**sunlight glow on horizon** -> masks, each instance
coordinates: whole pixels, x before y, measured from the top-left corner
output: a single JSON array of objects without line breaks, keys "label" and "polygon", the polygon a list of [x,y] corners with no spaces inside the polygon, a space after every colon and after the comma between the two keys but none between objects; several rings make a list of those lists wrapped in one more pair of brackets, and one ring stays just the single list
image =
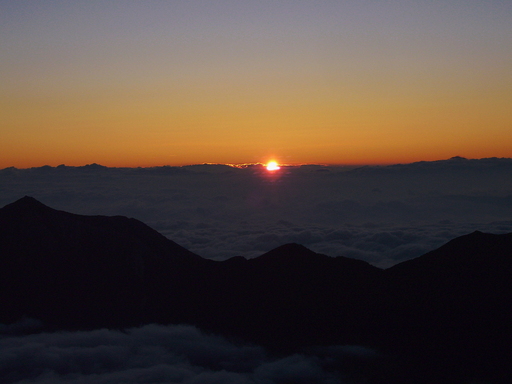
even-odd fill
[{"label": "sunlight glow on horizon", "polygon": [[280,169],[281,168],[276,161],[269,161],[266,166],[266,169],[269,171],[276,171]]},{"label": "sunlight glow on horizon", "polygon": [[93,0],[81,2],[5,2],[0,5],[1,60],[0,65],[0,167],[79,166],[95,163],[110,167],[181,166],[195,164],[255,164],[276,155],[283,164],[378,165],[447,159],[457,155],[468,158],[512,157],[512,94],[510,90],[512,83],[512,3],[494,0],[468,3],[457,0],[441,3],[420,0],[413,2],[363,2],[352,0],[341,2],[256,2],[245,0],[166,2],[103,2]]}]

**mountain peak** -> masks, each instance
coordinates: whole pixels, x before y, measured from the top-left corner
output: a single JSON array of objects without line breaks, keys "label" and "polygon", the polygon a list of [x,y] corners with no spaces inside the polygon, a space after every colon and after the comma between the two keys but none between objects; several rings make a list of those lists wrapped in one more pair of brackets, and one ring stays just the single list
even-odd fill
[{"label": "mountain peak", "polygon": [[293,243],[289,243],[282,245],[266,253],[269,254],[274,254],[272,253],[281,254],[291,254],[298,255],[296,254],[305,255],[309,255],[314,254],[316,253],[301,244]]},{"label": "mountain peak", "polygon": [[28,205],[28,204],[32,205],[36,204],[37,205],[44,205],[36,199],[30,196],[26,195],[25,196],[19,199],[12,204],[19,204]]},{"label": "mountain peak", "polygon": [[24,196],[16,201],[5,206],[2,210],[10,212],[15,212],[37,211],[39,212],[43,210],[52,210],[52,209],[31,196]]},{"label": "mountain peak", "polygon": [[285,252],[304,253],[312,253],[313,251],[300,244],[296,243],[288,243],[274,249],[275,251],[279,250],[281,252]]},{"label": "mountain peak", "polygon": [[277,262],[293,263],[299,259],[303,259],[303,260],[311,258],[318,257],[316,253],[302,245],[295,243],[289,243],[280,246],[254,259],[259,261],[270,260]]}]

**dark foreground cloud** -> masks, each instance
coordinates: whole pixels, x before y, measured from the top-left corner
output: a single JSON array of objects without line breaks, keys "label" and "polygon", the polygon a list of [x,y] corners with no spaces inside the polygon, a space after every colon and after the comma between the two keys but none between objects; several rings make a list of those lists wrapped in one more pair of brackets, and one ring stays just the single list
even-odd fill
[{"label": "dark foreground cloud", "polygon": [[249,383],[262,384],[285,383],[340,383],[343,379],[343,373],[332,369],[333,361],[363,360],[374,357],[374,352],[363,347],[349,346],[318,348],[311,352],[280,357],[270,357],[262,347],[233,344],[218,336],[207,335],[190,326],[170,326],[148,325],[143,327],[130,329],[124,332],[103,329],[84,332],[45,333],[26,335],[4,335],[0,337],[0,383],[103,383]]}]

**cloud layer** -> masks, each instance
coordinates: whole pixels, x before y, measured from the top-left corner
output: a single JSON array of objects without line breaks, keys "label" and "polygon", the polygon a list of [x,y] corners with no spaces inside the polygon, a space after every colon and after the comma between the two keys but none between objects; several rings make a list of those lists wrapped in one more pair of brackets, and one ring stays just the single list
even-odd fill
[{"label": "cloud layer", "polygon": [[254,257],[284,243],[298,242],[318,252],[334,256],[341,255],[363,259],[381,267],[386,267],[422,254],[439,246],[451,238],[477,230],[498,233],[512,232],[512,159],[490,159],[472,160],[455,158],[448,160],[379,167],[351,168],[319,166],[284,167],[272,175],[257,165],[239,169],[223,165],[202,165],[183,167],[130,168],[107,168],[95,164],[82,167],[44,167],[28,169],[8,168],[0,171],[0,204],[5,205],[27,194],[54,208],[81,214],[123,215],[139,219],[185,247],[205,257],[222,260],[236,255]]},{"label": "cloud layer", "polygon": [[168,326],[148,325],[143,327],[130,329],[123,332],[103,329],[85,332],[44,333],[28,335],[5,334],[0,337],[0,380],[4,383],[52,383],[56,384],[73,383],[85,384],[94,383],[106,384],[115,383],[243,383],[266,384],[289,382],[298,383],[340,383],[342,373],[332,367],[337,363],[340,367],[346,361],[365,361],[376,356],[373,351],[357,346],[337,346],[316,349],[314,354],[296,354],[278,357],[270,357],[263,348],[257,346],[233,344],[218,336],[203,334],[194,327],[181,325]]}]

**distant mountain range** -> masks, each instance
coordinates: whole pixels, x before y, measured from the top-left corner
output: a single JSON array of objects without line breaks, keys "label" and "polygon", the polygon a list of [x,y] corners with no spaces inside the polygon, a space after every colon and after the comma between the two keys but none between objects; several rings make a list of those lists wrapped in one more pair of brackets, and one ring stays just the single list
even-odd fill
[{"label": "distant mountain range", "polygon": [[[462,169],[487,170],[494,168],[510,169],[512,166],[512,158],[499,158],[495,157],[475,159],[469,159],[459,156],[455,156],[448,159],[429,161],[420,161],[409,163],[401,163],[389,165],[363,165],[361,166],[309,164],[289,165],[282,165],[283,167],[308,169],[314,171],[323,171],[327,168],[340,169],[344,171],[354,171],[354,173],[365,172],[432,171],[437,171],[447,169]],[[258,163],[235,164],[208,163],[179,166],[131,167],[109,167],[95,163],[79,166],[69,166],[62,164],[55,167],[47,165],[29,168],[23,168],[9,167],[0,169],[0,174],[7,175],[17,171],[24,171],[39,174],[48,174],[62,172],[77,171],[85,173],[90,172],[97,172],[113,170],[125,170],[135,172],[143,172],[161,174],[169,174],[193,172],[204,172],[213,171],[216,173],[234,171],[240,169],[256,167],[264,167],[264,164]]]},{"label": "distant mountain range", "polygon": [[105,327],[122,328],[151,323],[173,324],[187,323],[232,339],[262,344],[277,353],[297,351],[321,345],[360,345],[376,349],[383,359],[371,368],[373,382],[468,382],[474,380],[507,381],[512,373],[512,234],[496,235],[476,232],[454,239],[438,249],[416,258],[383,270],[362,261],[344,257],[331,257],[316,253],[298,244],[286,244],[254,259],[235,257],[222,262],[205,259],[185,249],[137,220],[124,217],[86,216],[55,210],[30,197],[25,197],[0,209],[0,323],[13,323],[25,317],[41,320],[47,330],[73,330]]}]

